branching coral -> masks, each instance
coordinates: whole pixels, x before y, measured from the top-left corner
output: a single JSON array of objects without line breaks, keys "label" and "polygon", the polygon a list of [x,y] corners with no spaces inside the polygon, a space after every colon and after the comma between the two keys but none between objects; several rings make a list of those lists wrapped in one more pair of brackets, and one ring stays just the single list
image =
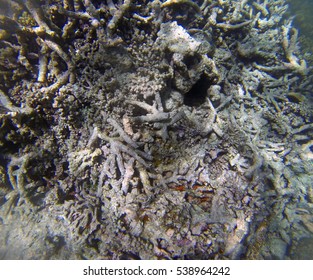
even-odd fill
[{"label": "branching coral", "polygon": [[[312,229],[309,219],[302,215],[306,225],[304,230],[298,218],[292,220],[293,228],[285,226],[286,218],[282,213],[287,210],[289,218],[311,194],[304,184],[310,181],[307,175],[294,179],[303,170],[308,174],[312,160],[312,114],[308,96],[301,93],[311,91],[311,69],[306,65],[297,42],[297,32],[289,21],[283,22],[286,6],[284,1],[128,1],[58,0],[54,1],[10,0],[0,18],[1,87],[0,91],[1,141],[1,175],[7,169],[6,185],[1,194],[1,216],[3,220],[16,217],[26,209],[36,209],[29,216],[30,223],[39,217],[45,221],[53,221],[48,235],[62,236],[68,255],[71,248],[83,258],[135,256],[142,258],[276,258],[262,247],[268,238],[282,236],[275,244],[285,246],[289,236],[297,239],[300,232],[308,232]],[[269,227],[264,228],[263,219]]]}]

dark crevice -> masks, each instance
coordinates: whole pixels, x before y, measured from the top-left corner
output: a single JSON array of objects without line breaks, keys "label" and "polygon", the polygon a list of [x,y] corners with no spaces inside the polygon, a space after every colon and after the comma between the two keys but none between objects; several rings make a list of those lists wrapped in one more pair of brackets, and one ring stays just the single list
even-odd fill
[{"label": "dark crevice", "polygon": [[205,102],[207,94],[207,91],[211,83],[210,79],[204,74],[202,74],[200,78],[185,95],[184,98],[184,104],[191,107],[196,107],[201,105]]}]

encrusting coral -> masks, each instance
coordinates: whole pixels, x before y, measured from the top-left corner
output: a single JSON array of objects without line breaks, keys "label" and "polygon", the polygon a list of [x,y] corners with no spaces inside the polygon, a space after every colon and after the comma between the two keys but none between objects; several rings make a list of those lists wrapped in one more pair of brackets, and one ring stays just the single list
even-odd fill
[{"label": "encrusting coral", "polygon": [[1,258],[55,258],[122,259],[129,258],[152,259],[270,259],[293,258],[302,239],[313,235],[310,208],[312,202],[312,123],[312,69],[306,64],[297,42],[297,31],[285,14],[287,6],[283,0],[247,1],[207,1],[57,0],[0,0],[3,7],[0,17],[0,170]]}]

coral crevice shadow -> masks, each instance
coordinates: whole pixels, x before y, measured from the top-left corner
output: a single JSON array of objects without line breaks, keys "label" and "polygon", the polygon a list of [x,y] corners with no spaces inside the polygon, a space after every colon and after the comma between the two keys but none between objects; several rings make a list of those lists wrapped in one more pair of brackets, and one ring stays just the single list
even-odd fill
[{"label": "coral crevice shadow", "polygon": [[199,106],[205,103],[206,98],[208,89],[211,84],[209,78],[204,74],[202,74],[200,78],[185,95],[184,98],[184,103],[186,106],[195,107]]}]

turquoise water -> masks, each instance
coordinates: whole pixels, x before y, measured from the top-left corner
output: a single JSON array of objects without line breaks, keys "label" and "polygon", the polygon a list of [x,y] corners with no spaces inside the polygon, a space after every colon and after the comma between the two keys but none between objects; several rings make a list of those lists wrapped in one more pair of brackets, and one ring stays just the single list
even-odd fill
[{"label": "turquoise water", "polygon": [[288,0],[290,7],[290,15],[294,17],[294,25],[299,29],[300,33],[300,42],[302,47],[304,51],[310,53],[306,59],[310,62],[311,66],[313,62],[313,25],[313,0]]}]

